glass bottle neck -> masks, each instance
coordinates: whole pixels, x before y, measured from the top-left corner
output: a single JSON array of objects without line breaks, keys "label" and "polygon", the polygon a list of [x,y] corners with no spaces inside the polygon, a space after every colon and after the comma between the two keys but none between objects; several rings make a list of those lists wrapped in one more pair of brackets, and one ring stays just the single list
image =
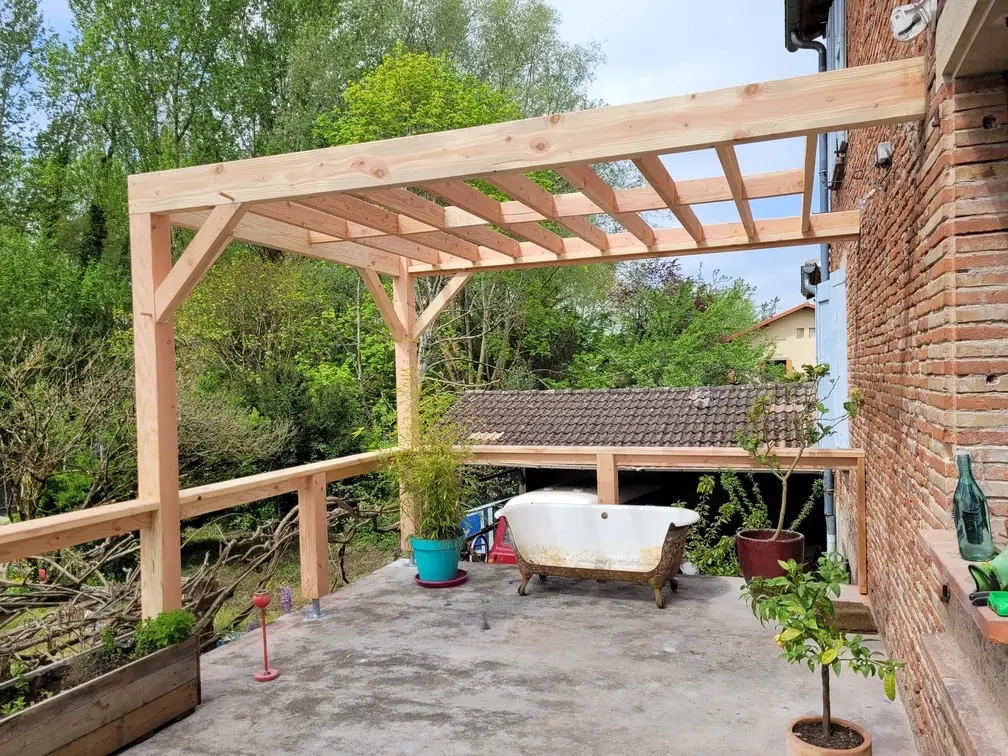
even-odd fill
[{"label": "glass bottle neck", "polygon": [[960,475],[971,475],[971,463],[970,456],[964,453],[962,454],[958,454],[956,459],[958,471]]}]

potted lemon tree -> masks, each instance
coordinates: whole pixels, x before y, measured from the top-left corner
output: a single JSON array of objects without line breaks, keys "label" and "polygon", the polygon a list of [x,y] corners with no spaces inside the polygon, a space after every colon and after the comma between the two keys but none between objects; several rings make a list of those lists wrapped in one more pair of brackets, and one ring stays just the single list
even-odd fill
[{"label": "potted lemon tree", "polygon": [[419,436],[412,446],[399,450],[394,456],[392,468],[400,484],[400,496],[405,497],[415,530],[410,540],[420,582],[428,583],[443,583],[456,579],[463,533],[461,524],[465,511],[465,499],[471,485],[471,477],[466,471],[463,463],[466,450],[457,429],[448,424],[429,422],[422,424]]},{"label": "potted lemon tree", "polygon": [[814,572],[806,572],[803,566],[793,560],[780,563],[784,576],[772,578],[754,578],[742,587],[742,596],[762,623],[773,622],[780,628],[774,639],[781,650],[779,657],[793,664],[806,664],[811,671],[820,673],[822,692],[822,715],[799,717],[788,723],[785,734],[788,756],[825,756],[842,752],[857,756],[872,756],[871,734],[854,722],[833,717],[830,693],[830,672],[838,676],[844,666],[866,677],[876,676],[882,680],[886,696],[894,701],[896,692],[896,672],[904,664],[864,645],[861,635],[849,634],[838,629],[833,599],[839,597],[841,584],[847,581],[846,564],[842,557],[835,553],[822,555]]}]

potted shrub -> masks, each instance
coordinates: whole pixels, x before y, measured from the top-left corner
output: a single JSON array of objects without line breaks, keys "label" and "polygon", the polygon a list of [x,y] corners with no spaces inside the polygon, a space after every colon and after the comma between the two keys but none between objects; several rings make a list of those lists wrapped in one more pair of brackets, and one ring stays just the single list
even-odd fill
[{"label": "potted shrub", "polygon": [[[736,533],[754,530],[772,530],[769,510],[754,475],[750,472],[744,481],[734,470],[723,470],[717,477],[727,499],[715,507],[712,501],[716,486],[715,477],[710,475],[701,476],[697,489],[698,498],[695,510],[700,516],[700,521],[689,532],[686,544],[687,561],[702,575],[737,576],[741,574],[736,543]],[[789,529],[793,530],[804,521],[822,498],[823,484],[821,477],[814,480],[808,499],[789,523]],[[741,522],[741,528],[732,525]]]},{"label": "potted shrub", "polygon": [[139,623],[132,634],[117,638],[111,626],[105,626],[95,647],[63,661],[27,673],[17,658],[8,660],[10,679],[0,685],[0,754],[62,752],[111,753],[194,710],[200,701],[199,650],[198,638],[191,635],[196,621],[191,613],[175,609]]},{"label": "potted shrub", "polygon": [[856,723],[833,717],[830,695],[830,672],[839,675],[843,665],[867,677],[876,676],[882,680],[886,696],[894,701],[896,690],[895,673],[903,664],[865,646],[860,635],[851,635],[838,629],[833,599],[840,596],[840,587],[847,577],[845,560],[836,553],[820,556],[816,571],[808,574],[802,565],[793,560],[781,564],[784,575],[773,578],[755,578],[742,587],[742,595],[762,623],[773,622],[780,628],[774,640],[781,649],[779,657],[793,664],[806,664],[811,671],[819,671],[822,688],[822,715],[795,718],[787,726],[785,736],[788,756],[810,756],[832,754],[839,751],[857,756],[872,756],[871,735]]},{"label": "potted shrub", "polygon": [[410,541],[420,581],[440,584],[455,579],[457,575],[463,531],[461,525],[465,512],[465,497],[471,481],[464,468],[465,446],[459,442],[461,435],[456,429],[446,424],[431,422],[423,426],[415,444],[396,453],[392,466],[400,485],[400,495],[406,497],[415,529]]},{"label": "potted shrub", "polygon": [[805,451],[833,433],[836,427],[847,418],[854,418],[864,399],[856,388],[844,404],[844,412],[836,418],[824,418],[826,408],[819,396],[819,385],[829,374],[829,365],[803,365],[802,370],[788,375],[783,384],[785,388],[785,403],[798,407],[793,416],[793,429],[798,440],[797,453],[789,465],[784,467],[774,449],[778,434],[776,428],[777,414],[772,411],[773,395],[769,392],[760,395],[747,417],[747,426],[738,430],[738,443],[752,458],[770,471],[781,483],[781,502],[776,528],[740,530],[736,535],[736,546],[742,575],[747,581],[756,576],[773,577],[782,575],[780,563],[792,559],[801,564],[804,560],[804,537],[800,532],[786,529],[788,482]]}]

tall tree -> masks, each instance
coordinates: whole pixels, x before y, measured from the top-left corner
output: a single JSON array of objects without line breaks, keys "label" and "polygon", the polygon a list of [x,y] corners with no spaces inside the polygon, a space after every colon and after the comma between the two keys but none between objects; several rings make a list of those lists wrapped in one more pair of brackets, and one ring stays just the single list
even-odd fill
[{"label": "tall tree", "polygon": [[30,120],[31,108],[37,94],[32,86],[33,67],[44,42],[45,35],[37,0],[5,0],[0,6],[0,193],[5,215],[10,210],[16,170],[21,161],[24,146],[25,128]]},{"label": "tall tree", "polygon": [[[541,375],[553,375],[568,358],[582,347],[577,329],[569,327],[577,318],[575,292],[583,293],[611,276],[611,267],[567,268],[550,271],[535,270],[499,275],[479,276],[458,296],[443,321],[420,341],[420,362],[425,378],[455,388],[477,385],[486,386],[534,387],[541,384]],[[373,71],[345,90],[342,107],[319,118],[318,133],[330,144],[346,144],[454,129],[513,119],[521,113],[520,103],[460,69],[449,57],[412,52],[402,43]],[[444,283],[443,279],[422,279],[418,284],[420,306],[430,300]],[[553,172],[537,172],[531,177],[554,192],[560,190],[563,184]],[[478,187],[502,200],[504,196],[482,181]]]},{"label": "tall tree", "polygon": [[591,348],[580,352],[572,361],[569,377],[559,385],[598,387],[722,385],[733,380],[742,382],[767,376],[770,347],[756,343],[754,335],[743,333],[758,321],[761,312],[754,301],[752,288],[740,280],[727,280],[716,274],[710,279],[683,276],[676,260],[666,259],[621,266],[621,277],[608,298],[603,327]]}]

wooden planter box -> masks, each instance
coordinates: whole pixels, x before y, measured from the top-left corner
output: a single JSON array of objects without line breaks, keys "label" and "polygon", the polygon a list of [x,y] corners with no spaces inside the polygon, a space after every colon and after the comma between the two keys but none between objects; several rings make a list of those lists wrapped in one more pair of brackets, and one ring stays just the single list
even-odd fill
[{"label": "wooden planter box", "polygon": [[[186,641],[133,662],[32,706],[13,716],[0,720],[0,756],[33,756],[52,753],[67,754],[108,754],[144,736],[159,727],[193,711],[200,702],[199,651],[198,637]],[[33,674],[58,675],[69,662],[62,662]]]}]

